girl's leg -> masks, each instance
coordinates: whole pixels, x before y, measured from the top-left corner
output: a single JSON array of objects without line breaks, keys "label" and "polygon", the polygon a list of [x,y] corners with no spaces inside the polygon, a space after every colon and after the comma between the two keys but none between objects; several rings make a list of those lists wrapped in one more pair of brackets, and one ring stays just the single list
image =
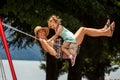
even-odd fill
[{"label": "girl's leg", "polygon": [[61,50],[69,57],[71,55],[68,49],[68,46],[71,44],[68,42],[64,42],[62,46],[61,45]]},{"label": "girl's leg", "polygon": [[47,40],[40,40],[42,47],[46,49],[45,50],[51,54],[53,56],[57,57],[57,53],[53,48],[53,47],[49,45],[46,41]]},{"label": "girl's leg", "polygon": [[62,51],[67,55],[71,62],[71,65],[74,66],[76,57],[76,55],[72,55],[67,48],[70,44],[69,42],[64,42],[61,48]]},{"label": "girl's leg", "polygon": [[77,43],[77,45],[80,45],[81,44],[83,40],[85,35],[92,36],[93,37],[104,36],[111,37],[112,35],[111,31],[113,31],[110,29],[114,29],[115,25],[115,22],[112,22],[112,23],[108,28],[104,30],[100,29],[89,28],[83,27],[79,28],[77,32],[76,31],[75,36]]}]

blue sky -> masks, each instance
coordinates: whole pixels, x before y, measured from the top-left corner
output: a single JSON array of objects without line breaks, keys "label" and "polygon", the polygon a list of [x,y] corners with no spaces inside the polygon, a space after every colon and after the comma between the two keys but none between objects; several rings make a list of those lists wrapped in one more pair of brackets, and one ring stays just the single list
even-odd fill
[{"label": "blue sky", "polygon": [[[10,52],[12,59],[17,60],[41,60],[42,58],[42,53],[40,51],[40,47],[35,44],[34,45],[33,47],[28,47],[25,49],[20,49],[14,48],[16,49],[10,48],[10,50],[9,48]],[[1,59],[6,59],[6,54],[4,48],[0,47],[0,56],[3,58]]]},{"label": "blue sky", "polygon": [[[40,50],[40,47],[34,43],[33,47],[28,47],[24,49],[19,49],[15,48],[15,49],[12,47],[9,48],[12,59],[17,60],[41,60],[42,58],[42,54]],[[6,54],[4,49],[2,44],[1,43],[2,46],[0,46],[0,57],[2,57],[2,59],[6,59]],[[5,33],[6,37],[8,37],[8,34],[10,34],[6,29]],[[1,42],[1,37],[0,39],[0,44]],[[7,38],[7,39],[8,39],[9,38]]]}]

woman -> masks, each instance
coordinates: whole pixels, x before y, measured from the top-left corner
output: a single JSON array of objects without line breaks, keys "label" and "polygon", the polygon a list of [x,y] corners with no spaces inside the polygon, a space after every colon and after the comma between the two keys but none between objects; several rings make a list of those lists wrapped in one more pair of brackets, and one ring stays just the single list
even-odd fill
[{"label": "woman", "polygon": [[[47,48],[49,48],[54,49],[50,47],[54,47],[53,46],[52,42],[48,43],[46,43],[48,34],[49,34],[49,28],[47,27],[36,26],[34,30],[34,33],[37,38],[41,40],[37,41],[40,43],[41,47],[44,51],[49,52],[51,55],[57,57],[55,58],[59,58],[59,55],[56,53],[52,53],[50,49]],[[46,44],[50,44],[48,45],[46,47]]]}]

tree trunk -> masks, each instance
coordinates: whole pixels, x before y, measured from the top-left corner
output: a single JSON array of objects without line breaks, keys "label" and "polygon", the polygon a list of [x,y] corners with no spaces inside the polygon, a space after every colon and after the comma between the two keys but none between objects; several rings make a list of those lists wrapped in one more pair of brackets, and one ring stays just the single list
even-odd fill
[{"label": "tree trunk", "polygon": [[52,56],[48,54],[47,53],[47,57],[46,66],[47,66],[46,69],[46,80],[58,80],[58,76],[59,72],[57,65],[57,60]]}]

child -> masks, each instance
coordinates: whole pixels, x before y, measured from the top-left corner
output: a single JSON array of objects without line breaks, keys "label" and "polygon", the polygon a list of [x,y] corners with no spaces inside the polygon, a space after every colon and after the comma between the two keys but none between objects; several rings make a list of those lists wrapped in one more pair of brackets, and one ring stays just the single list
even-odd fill
[{"label": "child", "polygon": [[64,41],[62,47],[61,45],[61,49],[68,57],[69,58],[70,58],[72,66],[74,65],[76,56],[76,53],[73,54],[75,55],[70,54],[70,52],[68,50],[68,45],[69,47],[71,43],[76,44],[76,40],[73,33],[71,32],[67,29],[61,25],[61,19],[60,19],[56,16],[52,16],[48,21],[48,26],[53,29],[55,30],[56,34],[54,36],[47,40],[47,42],[51,42],[51,41],[56,39],[59,35],[63,38]]}]

